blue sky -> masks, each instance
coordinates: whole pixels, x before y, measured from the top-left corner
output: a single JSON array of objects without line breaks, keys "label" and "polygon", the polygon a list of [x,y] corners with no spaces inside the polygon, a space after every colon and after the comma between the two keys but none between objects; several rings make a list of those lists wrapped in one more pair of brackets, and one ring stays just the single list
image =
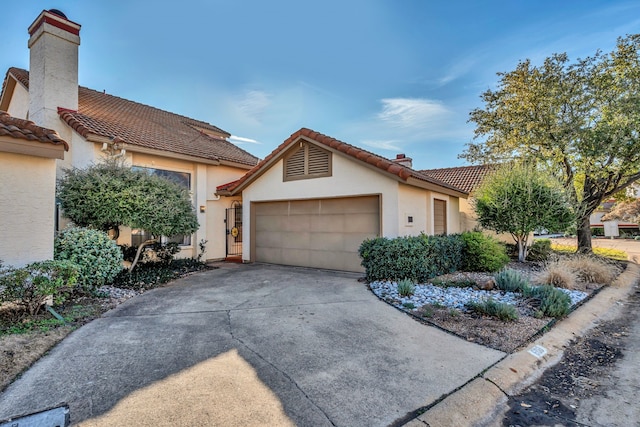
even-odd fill
[{"label": "blue sky", "polygon": [[3,44],[0,56],[0,71],[15,66],[28,69],[27,28],[42,9],[59,8],[72,20],[82,25],[79,80],[81,85],[208,122],[234,134],[234,141],[251,153],[263,158],[299,127],[307,127],[390,158],[401,152],[413,158],[416,169],[458,166],[466,163],[457,157],[473,136],[473,123],[467,123],[469,111],[481,105],[480,94],[497,83],[496,72],[513,70],[519,61],[528,58],[537,64],[552,53],[567,52],[572,60],[593,54],[597,49],[612,51],[617,37],[640,32],[640,1],[544,0],[533,1],[327,0],[313,2],[286,0],[192,0],[172,1],[72,0],[13,2],[4,12],[13,14],[0,28]]}]

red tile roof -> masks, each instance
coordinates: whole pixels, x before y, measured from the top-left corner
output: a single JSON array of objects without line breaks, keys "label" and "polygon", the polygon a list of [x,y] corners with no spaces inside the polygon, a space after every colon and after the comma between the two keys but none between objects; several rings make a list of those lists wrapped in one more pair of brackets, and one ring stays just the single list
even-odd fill
[{"label": "red tile roof", "polygon": [[303,128],[294,133],[264,159],[242,177],[238,180],[217,187],[217,191],[232,193],[261,171],[275,159],[285,152],[291,145],[301,137],[305,137],[309,139],[338,151],[358,160],[359,161],[373,166],[383,171],[396,176],[405,181],[411,178],[430,183],[460,193],[467,193],[460,188],[424,174],[380,156],[333,138],[306,128]]},{"label": "red tile roof", "polygon": [[445,182],[466,192],[469,193],[479,186],[483,179],[491,172],[495,169],[495,165],[477,165],[475,166],[469,166],[445,168],[425,170],[421,170],[420,173],[438,180]]},{"label": "red tile roof", "polygon": [[34,141],[56,145],[62,145],[67,152],[70,146],[62,139],[56,131],[38,126],[34,122],[13,117],[4,111],[0,111],[0,136],[9,136],[30,141]]},{"label": "red tile roof", "polygon": [[[149,106],[79,86],[79,106],[77,111],[59,108],[58,114],[65,122],[85,138],[91,135],[113,138],[118,137],[130,145],[180,154],[211,160],[221,160],[251,166],[255,165],[259,159],[226,140],[231,135],[219,128],[208,123],[172,113]],[[17,68],[10,68],[7,74],[11,76],[28,88],[29,84],[29,71]]]}]

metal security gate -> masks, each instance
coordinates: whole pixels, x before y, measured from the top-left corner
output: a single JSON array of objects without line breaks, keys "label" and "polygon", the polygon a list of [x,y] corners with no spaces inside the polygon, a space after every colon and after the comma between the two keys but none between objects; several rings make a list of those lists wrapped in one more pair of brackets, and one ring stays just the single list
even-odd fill
[{"label": "metal security gate", "polygon": [[237,256],[242,255],[242,237],[243,233],[242,220],[242,207],[239,203],[235,202],[231,208],[226,209],[226,217],[225,221],[226,229],[226,252],[227,256]]}]

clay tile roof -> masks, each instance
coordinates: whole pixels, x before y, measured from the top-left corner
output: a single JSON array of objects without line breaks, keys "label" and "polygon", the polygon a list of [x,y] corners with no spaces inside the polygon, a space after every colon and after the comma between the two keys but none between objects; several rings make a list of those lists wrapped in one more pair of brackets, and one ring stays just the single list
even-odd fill
[{"label": "clay tile roof", "polygon": [[19,139],[34,141],[56,145],[62,145],[67,152],[70,146],[65,141],[61,139],[57,131],[37,126],[34,122],[13,117],[4,111],[0,111],[0,136],[10,136]]},{"label": "clay tile roof", "polygon": [[252,177],[259,172],[274,159],[283,154],[299,137],[305,137],[319,143],[327,146],[357,160],[373,166],[383,171],[396,176],[405,181],[412,178],[431,183],[461,193],[467,193],[455,186],[442,181],[436,178],[431,177],[370,152],[307,128],[303,128],[294,133],[252,169],[247,172],[243,177],[236,181],[219,186],[217,190],[221,192],[233,192]]},{"label": "clay tile roof", "polygon": [[[226,140],[231,134],[206,122],[200,121],[83,87],[79,85],[79,104],[78,111],[59,108],[58,113],[65,122],[85,138],[91,135],[113,138],[118,137],[130,145],[159,150],[211,160],[222,160],[252,166],[258,162],[258,158],[245,151]],[[29,71],[17,68],[10,68],[8,73],[28,88],[29,80]]]},{"label": "clay tile roof", "polygon": [[469,193],[476,189],[487,175],[495,169],[496,165],[476,165],[474,166],[469,166],[445,168],[425,170],[421,170],[420,173],[447,183],[464,191]]}]

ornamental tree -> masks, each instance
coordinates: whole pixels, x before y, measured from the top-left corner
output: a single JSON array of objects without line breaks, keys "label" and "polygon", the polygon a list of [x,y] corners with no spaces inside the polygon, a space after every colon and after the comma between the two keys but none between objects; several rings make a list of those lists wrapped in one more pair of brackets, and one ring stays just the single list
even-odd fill
[{"label": "ornamental tree", "polygon": [[602,217],[603,221],[617,220],[621,220],[626,221],[632,223],[640,224],[640,199],[636,199],[632,201],[618,203],[613,210]]},{"label": "ornamental tree", "polygon": [[135,267],[143,248],[149,244],[157,242],[161,236],[172,236],[178,234],[189,234],[195,232],[199,226],[190,195],[187,189],[165,178],[132,169],[113,160],[81,169],[77,168],[67,169],[62,179],[58,182],[57,197],[65,216],[79,226],[90,227],[106,231],[123,226],[143,229],[153,237],[140,245],[131,269]]},{"label": "ornamental tree", "polygon": [[518,247],[518,258],[520,262],[524,262],[528,252],[528,239],[532,232],[539,228],[544,228],[552,232],[565,230],[574,220],[572,205],[561,183],[549,175],[541,171],[534,166],[522,164],[509,164],[500,168],[486,178],[473,194],[473,202],[478,221],[482,227],[492,230],[498,233],[508,233],[512,236]]},{"label": "ornamental tree", "polygon": [[576,203],[576,216],[579,251],[591,252],[590,214],[605,200],[640,178],[640,33],[618,39],[616,48],[607,54],[597,51],[594,56],[570,63],[566,54],[556,54],[546,59],[542,65],[536,67],[528,60],[519,63],[514,71],[499,74],[498,89],[485,91],[481,96],[485,108],[477,108],[470,113],[470,120],[476,124],[475,138],[482,141],[469,144],[465,152],[460,156],[472,162],[487,163],[506,161],[516,158],[534,162],[560,178]]}]

